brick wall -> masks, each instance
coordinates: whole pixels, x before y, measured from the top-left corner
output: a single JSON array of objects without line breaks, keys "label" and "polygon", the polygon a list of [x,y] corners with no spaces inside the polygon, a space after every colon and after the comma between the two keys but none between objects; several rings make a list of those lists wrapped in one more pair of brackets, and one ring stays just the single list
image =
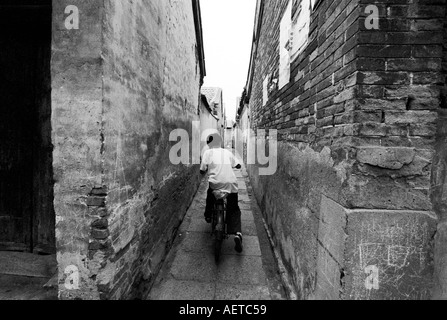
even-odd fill
[{"label": "brick wall", "polygon": [[[298,298],[354,299],[369,298],[389,299],[428,298],[431,293],[433,268],[431,240],[436,229],[436,217],[430,197],[430,181],[436,131],[437,111],[440,107],[440,90],[444,1],[427,2],[342,0],[338,1],[320,1],[312,14],[308,46],[291,64],[291,82],[280,90],[270,90],[268,104],[262,108],[262,84],[268,73],[277,76],[279,61],[279,23],[288,1],[264,1],[263,18],[260,32],[250,100],[251,122],[254,129],[278,129],[278,172],[272,176],[259,176],[257,166],[250,166],[249,170],[256,194],[286,265]],[[365,24],[365,7],[374,3],[380,11],[379,30],[367,30]],[[380,283],[374,284],[375,269]]]},{"label": "brick wall", "polygon": [[439,221],[437,232],[435,239],[435,251],[434,255],[435,265],[435,271],[434,276],[435,284],[433,296],[434,299],[447,299],[447,252],[445,244],[447,241],[447,184],[446,176],[447,178],[447,13],[446,11],[444,22],[444,40],[442,65],[444,84],[441,95],[441,109],[439,112],[436,147],[436,154],[433,162],[432,177],[432,193],[431,193],[434,209],[437,214]]},{"label": "brick wall", "polygon": [[[68,82],[55,92],[67,102],[54,101],[55,109],[64,105],[72,113],[62,124],[57,112],[53,122],[59,127],[55,161],[63,161],[57,171],[65,178],[56,185],[65,189],[70,195],[71,202],[56,189],[58,222],[60,297],[68,299],[125,299],[142,298],[150,287],[157,273],[199,184],[199,174],[196,166],[173,166],[169,159],[170,148],[175,144],[168,141],[173,129],[184,129],[191,134],[193,120],[198,121],[199,93],[201,74],[196,53],[197,45],[192,6],[190,1],[125,2],[110,1],[90,3],[77,1],[82,18],[79,30],[72,32],[62,30],[55,32],[61,46],[68,40],[76,49],[69,55],[77,69],[70,70],[70,79],[62,73],[61,79]],[[66,265],[73,265],[80,270],[80,288],[76,290],[67,289],[64,284],[67,278],[64,271]],[[68,57],[63,56],[60,65],[53,65],[54,70],[65,70]],[[55,12],[63,12],[64,5],[57,3]],[[74,146],[65,142],[76,138]],[[60,48],[64,53],[73,48]],[[62,149],[71,157],[62,156]]]},{"label": "brick wall", "polygon": [[[379,266],[380,288],[374,293],[373,298],[426,299],[432,297],[433,281],[433,241],[437,220],[431,195],[433,191],[431,182],[433,163],[436,150],[437,126],[441,104],[443,26],[445,19],[445,1],[419,1],[415,2],[375,1],[380,13],[380,30],[365,31],[362,17],[360,23],[357,69],[357,110],[363,114],[381,115],[381,120],[370,121],[357,126],[366,130],[358,147],[354,173],[357,177],[364,176],[355,182],[363,187],[358,201],[352,204],[357,207],[378,208],[398,211],[392,221],[402,221],[396,226],[409,226],[402,240],[391,234],[383,238],[382,247],[376,254],[388,260],[382,261],[376,257],[366,263]],[[347,296],[353,298],[369,296],[367,291],[354,289],[355,282],[362,283],[362,277],[355,275],[351,278],[347,277],[347,282],[352,279],[351,293]],[[361,0],[361,14],[369,3]],[[365,258],[358,253],[352,261],[360,261]],[[400,163],[395,168],[390,162],[394,157]],[[411,219],[420,220],[416,229]],[[394,232],[397,228],[391,224],[387,229]],[[397,291],[392,287],[398,276]],[[405,210],[411,210],[407,218]],[[391,210],[386,219],[394,214]],[[394,154],[391,158],[383,154]],[[368,155],[366,160],[361,154]],[[381,159],[377,163],[375,157]],[[367,236],[372,239],[377,237]]]}]

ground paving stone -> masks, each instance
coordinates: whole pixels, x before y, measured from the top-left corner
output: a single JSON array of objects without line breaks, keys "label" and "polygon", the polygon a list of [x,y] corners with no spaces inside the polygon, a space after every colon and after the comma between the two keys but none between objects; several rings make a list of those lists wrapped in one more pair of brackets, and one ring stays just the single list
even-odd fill
[{"label": "ground paving stone", "polygon": [[223,242],[221,259],[217,264],[214,259],[214,243],[209,224],[205,222],[203,215],[205,209],[207,185],[206,178],[202,183],[181,227],[173,248],[167,258],[147,299],[152,300],[255,300],[284,299],[284,295],[278,281],[267,279],[267,275],[277,278],[272,270],[276,270],[272,263],[271,249],[266,241],[266,235],[262,233],[262,248],[258,232],[266,232],[259,227],[263,224],[256,223],[252,209],[253,201],[252,197],[247,190],[246,179],[246,172],[236,171],[240,190],[239,205],[241,209],[242,228],[244,236],[243,244],[244,248],[243,253],[237,253],[234,248],[235,244],[232,236]]}]

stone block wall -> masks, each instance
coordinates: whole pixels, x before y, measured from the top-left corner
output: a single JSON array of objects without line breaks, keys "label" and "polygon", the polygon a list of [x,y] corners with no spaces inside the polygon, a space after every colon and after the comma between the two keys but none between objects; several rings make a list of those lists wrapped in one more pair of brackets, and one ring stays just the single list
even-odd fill
[{"label": "stone block wall", "polygon": [[[55,208],[57,216],[57,227],[60,298],[65,299],[126,299],[143,298],[157,273],[199,184],[198,167],[191,165],[173,166],[169,159],[170,148],[177,142],[169,142],[170,131],[183,128],[191,135],[193,121],[198,121],[199,96],[201,77],[192,5],[190,1],[79,1],[54,1],[53,69],[55,77],[53,81],[53,119],[55,151],[54,155],[57,180],[55,190]],[[64,25],[64,9],[68,4],[78,6],[80,13],[80,30],[65,30]],[[78,288],[71,286],[77,273],[79,277]]]},{"label": "stone block wall", "polygon": [[[291,64],[290,83],[280,90],[274,88],[270,90],[267,104],[263,107],[263,81],[268,74],[276,76],[279,64],[279,24],[288,1],[263,1],[262,20],[255,61],[250,104],[252,129],[278,129],[278,170],[274,176],[259,176],[257,164],[248,168],[257,197],[286,266],[297,297],[303,299],[424,299],[432,297],[434,238],[437,221],[431,198],[431,175],[441,100],[443,43],[443,26],[445,14],[445,1],[374,1],[344,0],[339,1],[317,1],[311,16],[308,46]],[[365,23],[367,6],[372,4],[379,9],[379,30],[368,30]]]}]

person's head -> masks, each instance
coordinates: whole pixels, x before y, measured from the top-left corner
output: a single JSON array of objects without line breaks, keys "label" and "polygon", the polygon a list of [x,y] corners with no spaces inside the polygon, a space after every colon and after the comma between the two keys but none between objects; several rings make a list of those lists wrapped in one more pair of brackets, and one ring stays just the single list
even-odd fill
[{"label": "person's head", "polygon": [[207,145],[208,143],[209,148],[221,148],[222,146],[222,140],[221,136],[217,133],[213,133],[215,134],[210,135],[207,140]]}]

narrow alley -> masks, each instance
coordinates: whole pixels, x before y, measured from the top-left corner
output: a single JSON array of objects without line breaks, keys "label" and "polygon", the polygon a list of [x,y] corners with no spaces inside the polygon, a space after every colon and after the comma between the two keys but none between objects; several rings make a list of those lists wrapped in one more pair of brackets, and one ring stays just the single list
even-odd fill
[{"label": "narrow alley", "polygon": [[169,254],[148,297],[148,300],[283,300],[287,298],[280,277],[280,273],[263,224],[263,220],[252,194],[246,171],[242,169],[237,171],[239,194],[239,204],[242,214],[243,251],[240,255],[235,251],[233,237],[226,240],[222,248],[223,255],[217,265],[214,259],[214,240],[211,234],[210,225],[206,223],[203,216],[205,208],[206,194],[209,182],[204,178],[176,238],[173,248]]}]

